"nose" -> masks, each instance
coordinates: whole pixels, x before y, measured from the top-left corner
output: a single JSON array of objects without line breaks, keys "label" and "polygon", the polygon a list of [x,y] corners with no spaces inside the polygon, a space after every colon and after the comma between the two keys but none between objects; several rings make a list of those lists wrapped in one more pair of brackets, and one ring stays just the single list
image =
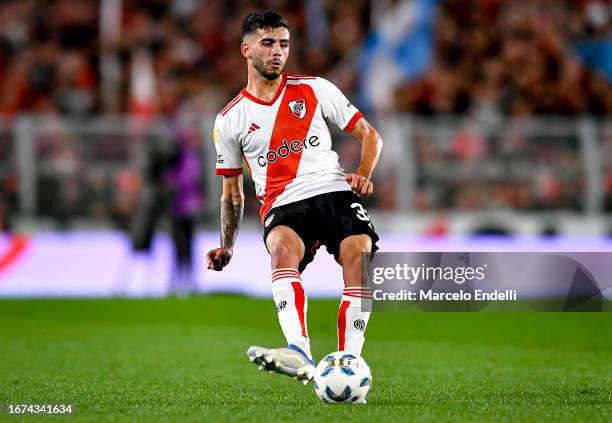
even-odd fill
[{"label": "nose", "polygon": [[279,57],[282,55],[281,50],[280,43],[274,43],[272,52],[273,56],[278,57]]}]

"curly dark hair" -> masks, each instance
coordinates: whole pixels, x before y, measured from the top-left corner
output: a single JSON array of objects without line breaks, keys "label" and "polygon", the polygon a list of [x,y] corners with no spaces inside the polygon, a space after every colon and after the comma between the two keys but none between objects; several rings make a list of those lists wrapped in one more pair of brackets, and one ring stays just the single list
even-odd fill
[{"label": "curly dark hair", "polygon": [[272,11],[251,12],[243,21],[241,27],[241,39],[244,40],[244,36],[258,29],[269,27],[273,28],[284,27],[290,30],[287,20],[282,16],[276,12]]}]

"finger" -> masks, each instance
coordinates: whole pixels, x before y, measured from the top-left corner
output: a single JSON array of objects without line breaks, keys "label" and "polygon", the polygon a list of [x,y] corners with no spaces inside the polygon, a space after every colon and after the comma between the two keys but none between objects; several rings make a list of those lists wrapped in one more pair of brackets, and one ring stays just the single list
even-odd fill
[{"label": "finger", "polygon": [[351,174],[346,174],[345,177],[346,183],[347,181],[350,185],[351,182],[351,178],[352,180]]},{"label": "finger", "polygon": [[215,259],[216,261],[220,261],[223,254],[223,249],[219,248],[217,248],[215,254]]},{"label": "finger", "polygon": [[209,268],[215,270],[220,270],[219,267],[219,261],[220,261],[218,256],[219,254],[218,249],[214,249],[216,250],[211,250],[209,253]]},{"label": "finger", "polygon": [[371,196],[373,193],[373,183],[370,181],[368,185],[367,193],[366,194],[367,196]]},{"label": "finger", "polygon": [[212,250],[208,252],[206,258],[207,268],[210,269],[211,269],[213,264],[212,260],[214,253]]},{"label": "finger", "polygon": [[368,183],[370,180],[364,176],[359,176],[359,184],[357,187],[357,191],[361,194],[365,194],[364,188],[367,187]]},{"label": "finger", "polygon": [[368,195],[367,194],[367,187],[364,183],[364,186],[361,187],[359,191],[359,195],[362,196]]},{"label": "finger", "polygon": [[207,268],[209,269],[213,269],[214,267],[214,262],[212,257],[208,256],[207,259]]},{"label": "finger", "polygon": [[366,180],[362,188],[362,193],[363,191],[364,195],[368,195],[368,193],[371,189],[372,186],[372,182],[370,180]]},{"label": "finger", "polygon": [[359,193],[359,175],[355,174],[349,174],[349,183],[353,192],[357,194]]},{"label": "finger", "polygon": [[363,190],[364,186],[366,186],[368,181],[368,179],[363,176],[359,176],[359,180],[358,189],[360,192],[361,193],[365,193]]},{"label": "finger", "polygon": [[367,196],[368,194],[369,187],[370,183],[369,181],[366,181],[363,185],[360,190],[361,195]]}]

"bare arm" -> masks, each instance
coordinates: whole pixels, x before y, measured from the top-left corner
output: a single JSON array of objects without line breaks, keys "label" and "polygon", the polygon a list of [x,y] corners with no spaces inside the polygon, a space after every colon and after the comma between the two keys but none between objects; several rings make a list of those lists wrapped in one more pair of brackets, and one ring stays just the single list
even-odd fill
[{"label": "bare arm", "polygon": [[243,214],[244,206],[244,199],[242,174],[234,176],[223,176],[223,192],[221,198],[221,216],[220,247],[209,251],[207,255],[208,268],[220,271],[229,263],[233,254],[233,248]]},{"label": "bare arm", "polygon": [[346,175],[346,179],[355,193],[368,196],[372,194],[373,190],[373,185],[370,179],[379,160],[383,145],[383,141],[375,128],[368,123],[365,118],[360,118],[355,125],[351,132],[361,143],[361,156],[359,165],[356,171]]},{"label": "bare arm", "polygon": [[221,247],[232,249],[237,235],[240,222],[242,218],[244,206],[244,199],[242,175],[236,175],[238,176],[224,177],[223,182],[223,193],[221,199]]}]

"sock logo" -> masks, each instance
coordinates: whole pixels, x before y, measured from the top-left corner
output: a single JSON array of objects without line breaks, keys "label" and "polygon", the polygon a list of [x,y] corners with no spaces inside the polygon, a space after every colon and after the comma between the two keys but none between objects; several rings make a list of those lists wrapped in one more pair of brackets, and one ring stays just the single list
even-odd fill
[{"label": "sock logo", "polygon": [[365,321],[361,319],[358,319],[354,321],[354,327],[357,329],[361,331],[364,331],[365,329]]},{"label": "sock logo", "polygon": [[287,305],[287,301],[282,301],[278,303],[277,308],[277,312],[279,312],[284,309]]}]

